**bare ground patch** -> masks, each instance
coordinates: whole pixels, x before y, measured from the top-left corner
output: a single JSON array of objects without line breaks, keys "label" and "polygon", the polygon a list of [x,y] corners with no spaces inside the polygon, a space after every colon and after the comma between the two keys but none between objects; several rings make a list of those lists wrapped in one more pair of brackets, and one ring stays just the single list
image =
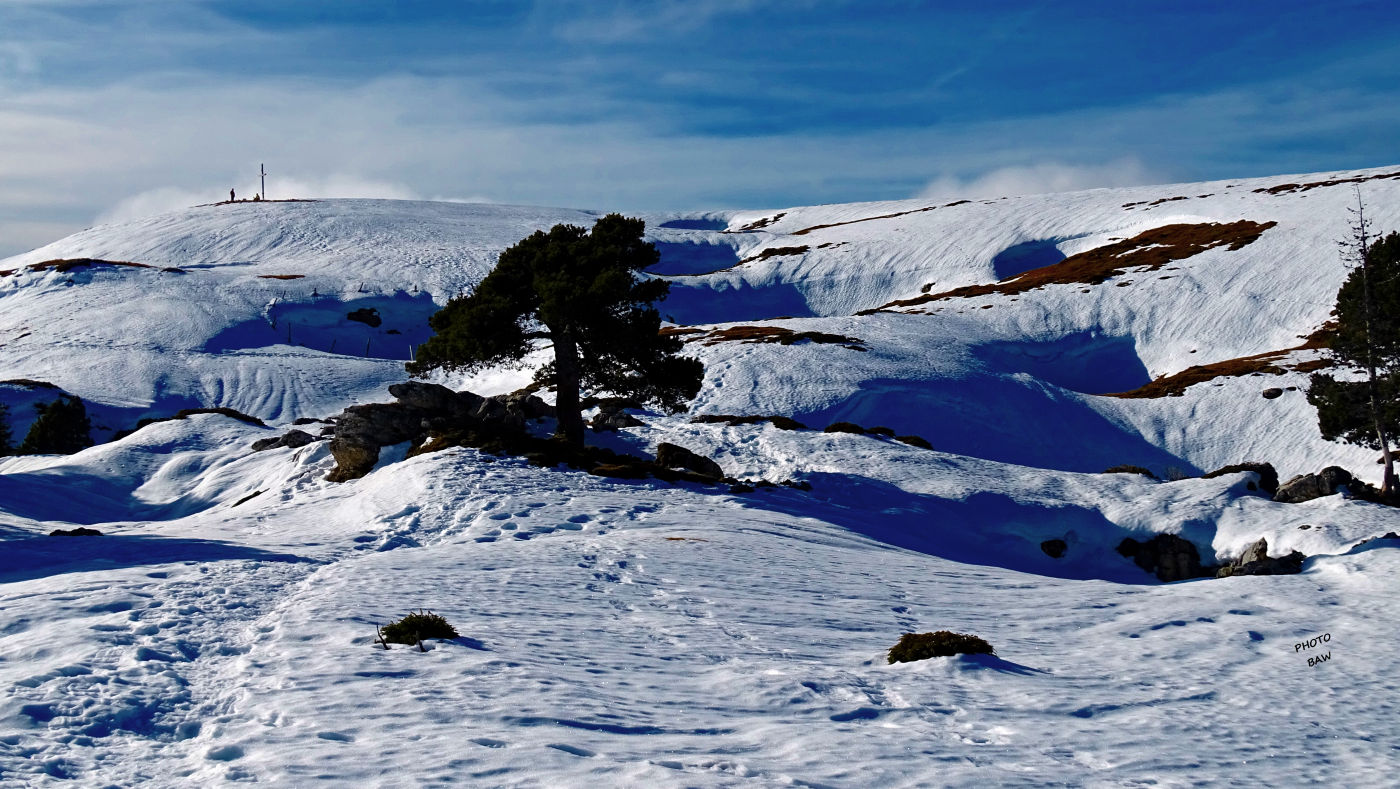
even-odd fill
[{"label": "bare ground patch", "polygon": [[1214,248],[1225,247],[1233,251],[1249,245],[1278,223],[1272,221],[1264,223],[1242,220],[1234,223],[1174,224],[1151,229],[1129,239],[1118,241],[1071,256],[1058,263],[1026,271],[995,283],[969,286],[892,302],[857,314],[868,314],[879,310],[914,306],[940,300],[998,294],[1012,296],[1050,285],[1065,284],[1100,284],[1131,269],[1141,273],[1155,271],[1172,262],[1193,256]]},{"label": "bare ground patch", "polygon": [[772,343],[786,346],[801,342],[810,342],[820,344],[836,344],[856,351],[868,351],[863,340],[843,335],[812,331],[798,332],[788,328],[773,326],[735,326],[706,332],[692,328],[668,327],[661,329],[661,334],[684,337],[684,342],[699,342],[708,347],[724,342],[759,343]]}]

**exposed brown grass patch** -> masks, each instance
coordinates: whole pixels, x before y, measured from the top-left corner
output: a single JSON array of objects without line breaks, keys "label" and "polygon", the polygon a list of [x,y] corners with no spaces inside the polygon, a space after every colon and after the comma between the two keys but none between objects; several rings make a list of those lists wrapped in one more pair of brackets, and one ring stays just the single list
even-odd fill
[{"label": "exposed brown grass patch", "polygon": [[1130,238],[1073,255],[1058,263],[1030,270],[991,284],[967,286],[935,294],[927,294],[910,299],[893,301],[878,308],[860,312],[865,315],[883,309],[914,306],[940,300],[997,294],[1016,295],[1050,285],[1065,284],[1100,284],[1133,268],[1141,273],[1155,271],[1170,263],[1219,247],[1237,250],[1255,241],[1277,222],[1258,223],[1242,219],[1235,223],[1174,224],[1151,229]]},{"label": "exposed brown grass patch", "polygon": [[711,346],[724,342],[738,342],[752,344],[765,343],[774,343],[786,346],[805,341],[820,344],[837,344],[852,350],[867,351],[863,340],[842,335],[812,331],[800,332],[778,326],[736,326],[712,331],[703,335],[689,338],[685,342],[698,341],[707,346]]},{"label": "exposed brown grass patch", "polygon": [[1190,386],[1224,377],[1238,377],[1256,374],[1282,375],[1290,370],[1307,373],[1334,366],[1330,359],[1319,359],[1290,364],[1286,363],[1287,357],[1296,351],[1309,349],[1305,343],[1295,348],[1268,352],[1204,365],[1193,366],[1174,374],[1160,377],[1136,389],[1118,393],[1109,393],[1104,396],[1127,398],[1152,398],[1168,396],[1182,396]]},{"label": "exposed brown grass patch", "polygon": [[777,247],[765,249],[756,255],[741,260],[736,265],[765,260],[774,257],[789,256],[793,256],[805,254],[810,248],[805,245],[800,246],[788,247]]},{"label": "exposed brown grass patch", "polygon": [[935,210],[939,208],[945,208],[970,203],[970,200],[959,200],[947,204],[930,206],[882,215],[853,220],[815,225],[795,231],[791,235],[804,235],[816,230],[849,225],[858,223],[895,218]]},{"label": "exposed brown grass patch", "polygon": [[[77,268],[96,267],[108,267],[151,268],[148,264],[125,261],[118,261],[90,258],[75,258],[73,259],[53,259],[31,264],[24,267],[28,271],[39,272],[52,270],[61,273],[70,271]],[[0,271],[0,276],[8,276],[16,273],[19,269]]]},{"label": "exposed brown grass patch", "polygon": [[1347,184],[1352,184],[1381,179],[1400,179],[1400,172],[1373,175],[1311,182],[1299,184],[1289,183],[1254,189],[1253,193],[1264,193],[1272,195],[1287,194],[1306,191],[1317,188]]},{"label": "exposed brown grass patch", "polygon": [[754,221],[747,225],[732,231],[727,230],[721,232],[730,233],[735,233],[750,232],[765,228],[782,219],[786,214],[786,212],[781,212],[771,217],[765,217]]}]

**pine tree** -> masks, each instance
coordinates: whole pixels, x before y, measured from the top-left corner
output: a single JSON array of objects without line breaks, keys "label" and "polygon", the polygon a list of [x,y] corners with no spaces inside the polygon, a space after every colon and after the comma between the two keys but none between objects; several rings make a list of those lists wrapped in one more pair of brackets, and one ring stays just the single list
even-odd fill
[{"label": "pine tree", "polygon": [[1382,497],[1393,497],[1397,492],[1393,458],[1390,449],[1391,438],[1400,433],[1400,232],[1373,241],[1359,192],[1350,237],[1341,244],[1344,260],[1353,267],[1338,293],[1336,307],[1337,332],[1330,349],[1332,358],[1347,368],[1364,370],[1366,380],[1348,382],[1320,372],[1311,377],[1307,400],[1317,409],[1320,432],[1326,440],[1339,440],[1381,450],[1385,466]]},{"label": "pine tree", "polygon": [[56,400],[47,404],[35,404],[39,415],[17,450],[17,454],[70,454],[91,446],[93,442],[90,437],[91,426],[82,400],[76,396],[62,395]]},{"label": "pine tree", "polygon": [[10,455],[14,452],[12,432],[9,423],[9,410],[8,405],[4,403],[0,403],[0,456]]},{"label": "pine tree", "polygon": [[497,364],[521,362],[543,339],[551,344],[554,359],[536,375],[536,381],[555,387],[559,435],[575,446],[583,445],[582,393],[617,395],[678,412],[698,391],[704,373],[700,361],[676,355],[683,345],[677,338],[659,335],[660,317],[653,303],[664,299],[670,286],[665,281],[637,276],[660,258],[653,244],[643,241],[644,221],[611,214],[597,220],[591,231],[572,225],[556,225],[547,233],[540,230],[501,253],[497,265],[470,295],[453,299],[429,320],[436,334],[418,348],[415,360],[406,366],[417,377],[436,369],[471,370]]}]

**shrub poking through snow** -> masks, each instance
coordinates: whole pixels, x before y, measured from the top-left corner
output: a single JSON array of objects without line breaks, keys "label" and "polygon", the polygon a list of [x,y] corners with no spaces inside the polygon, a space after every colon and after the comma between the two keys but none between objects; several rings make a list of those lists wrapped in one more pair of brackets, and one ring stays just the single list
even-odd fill
[{"label": "shrub poking through snow", "polygon": [[897,644],[889,650],[888,659],[889,664],[915,661],[938,657],[960,654],[994,654],[994,648],[982,638],[972,635],[955,633],[948,630],[924,633],[904,633]]},{"label": "shrub poking through snow", "polygon": [[410,613],[403,618],[379,629],[379,640],[387,649],[390,642],[409,645],[419,645],[424,639],[451,639],[459,637],[459,632],[440,615],[420,610]]},{"label": "shrub poking through snow", "polygon": [[836,432],[864,435],[867,431],[860,426],[853,423],[841,421],[833,423],[824,429],[823,432],[828,433],[838,433]]},{"label": "shrub poking through snow", "polygon": [[895,440],[905,444],[929,450],[934,448],[928,440],[916,435],[895,436]]}]

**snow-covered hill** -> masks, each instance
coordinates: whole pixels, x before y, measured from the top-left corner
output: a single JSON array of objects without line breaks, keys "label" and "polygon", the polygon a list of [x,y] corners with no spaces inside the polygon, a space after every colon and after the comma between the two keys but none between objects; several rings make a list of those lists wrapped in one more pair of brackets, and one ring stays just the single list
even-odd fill
[{"label": "snow-covered hill", "polygon": [[[1393,768],[1395,542],[1357,543],[1400,527],[1393,510],[1336,496],[1288,506],[1256,495],[1249,473],[1167,482],[1099,470],[1127,463],[1181,476],[1247,460],[1271,461],[1284,477],[1336,463],[1374,479],[1376,452],[1322,442],[1302,389],[1321,352],[1300,346],[1323,327],[1345,271],[1335,252],[1359,186],[1378,230],[1400,229],[1400,168],[933,204],[917,201],[645,217],[673,295],[662,307],[708,371],[694,413],[792,416],[816,430],[690,423],[688,416],[641,415],[646,425],[594,440],[643,455],[668,440],[715,458],[733,477],[810,482],[738,495],[713,487],[610,480],[455,449],[396,462],[392,451],[367,478],[334,485],[325,444],[252,453],[252,442],[357,402],[384,401],[438,306],[474,285],[510,243],[559,222],[590,225],[597,211],[365,200],[210,205],[85,232],[0,263],[0,383],[17,434],[59,389],[83,397],[105,442],[74,455],[0,458],[0,675],[9,689],[0,709],[0,783],[169,786],[254,782],[282,785],[861,786],[1278,784],[1323,764],[1344,785],[1384,785]],[[1212,560],[1229,559],[1263,536],[1276,556],[1295,549],[1312,556],[1301,575],[1160,584],[1113,551],[1121,539],[1179,533]],[[999,655],[886,666],[882,654],[904,632],[943,629],[981,634]],[[423,606],[445,615],[465,637],[422,652],[373,646],[374,625]],[[209,413],[158,423],[108,442],[141,419],[195,407],[229,407],[268,421],[263,428]],[[529,371],[495,371],[442,382],[488,394],[520,387]],[[933,451],[876,436],[818,432],[838,420],[925,437]],[[96,526],[102,538],[47,538],[48,530]],[[1063,539],[1067,554],[1052,560],[1039,545]],[[1326,647],[1294,648],[1327,633]]]}]

